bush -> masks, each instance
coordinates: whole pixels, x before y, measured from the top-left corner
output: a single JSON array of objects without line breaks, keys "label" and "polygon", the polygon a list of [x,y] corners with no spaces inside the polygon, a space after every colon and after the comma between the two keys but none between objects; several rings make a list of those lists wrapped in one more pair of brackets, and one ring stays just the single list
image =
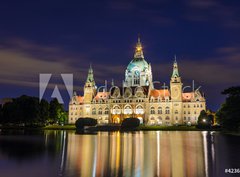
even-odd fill
[{"label": "bush", "polygon": [[121,129],[132,129],[137,128],[140,124],[140,120],[137,118],[127,118],[125,119],[124,119],[121,125]]},{"label": "bush", "polygon": [[83,129],[85,125],[86,126],[95,126],[97,124],[97,120],[92,118],[79,118],[75,123],[77,129]]},{"label": "bush", "polygon": [[199,117],[198,118],[198,123],[196,127],[200,129],[210,129],[212,125],[213,121],[213,117],[212,115],[208,115],[205,110],[202,110],[200,113]]}]

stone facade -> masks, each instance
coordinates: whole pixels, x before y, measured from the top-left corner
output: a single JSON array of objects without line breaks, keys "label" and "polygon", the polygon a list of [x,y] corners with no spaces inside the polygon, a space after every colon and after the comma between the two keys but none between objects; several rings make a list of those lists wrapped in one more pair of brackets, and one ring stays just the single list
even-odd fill
[{"label": "stone facade", "polygon": [[178,65],[176,59],[173,64],[173,71],[170,80],[170,89],[166,86],[162,89],[155,89],[152,79],[152,74],[151,65],[147,63],[144,57],[140,38],[137,43],[133,60],[129,64],[125,72],[125,79],[121,87],[115,86],[113,82],[111,88],[104,88],[103,91],[99,91],[96,86],[94,79],[93,70],[91,66],[89,70],[86,82],[84,86],[84,96],[79,96],[75,92],[69,104],[69,123],[75,123],[76,120],[81,117],[89,117],[97,119],[99,124],[117,123],[121,123],[123,119],[131,117],[135,118],[139,118],[141,123],[152,125],[196,124],[201,110],[206,110],[206,102],[204,96],[200,93],[199,89],[194,90],[193,88],[191,92],[183,92],[183,85],[178,70]]}]

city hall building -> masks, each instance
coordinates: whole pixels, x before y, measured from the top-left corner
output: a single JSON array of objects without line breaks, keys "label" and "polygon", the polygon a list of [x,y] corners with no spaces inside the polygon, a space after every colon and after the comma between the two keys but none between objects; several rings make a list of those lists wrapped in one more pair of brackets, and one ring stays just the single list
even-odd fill
[{"label": "city hall building", "polygon": [[202,93],[197,89],[190,92],[183,92],[183,84],[180,76],[176,59],[174,60],[172,74],[170,80],[170,87],[165,86],[161,89],[154,88],[151,65],[144,58],[141,42],[139,37],[136,47],[134,57],[127,67],[125,73],[125,79],[121,86],[115,86],[113,82],[110,88],[105,88],[101,90],[97,88],[95,81],[92,67],[90,66],[84,88],[84,92],[83,96],[80,96],[75,93],[71,99],[69,105],[69,123],[74,123],[79,118],[89,117],[94,118],[98,121],[99,124],[120,123],[126,118],[137,118],[141,120],[139,122],[150,125],[164,125],[187,124],[191,125],[196,124],[199,115],[201,111],[206,109],[206,102]]}]

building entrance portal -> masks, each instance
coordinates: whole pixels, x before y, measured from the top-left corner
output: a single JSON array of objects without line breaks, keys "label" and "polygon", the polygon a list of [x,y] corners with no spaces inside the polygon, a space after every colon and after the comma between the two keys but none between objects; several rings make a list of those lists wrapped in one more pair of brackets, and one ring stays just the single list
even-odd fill
[{"label": "building entrance portal", "polygon": [[113,115],[112,118],[112,123],[119,124],[120,124],[120,116],[118,115]]}]

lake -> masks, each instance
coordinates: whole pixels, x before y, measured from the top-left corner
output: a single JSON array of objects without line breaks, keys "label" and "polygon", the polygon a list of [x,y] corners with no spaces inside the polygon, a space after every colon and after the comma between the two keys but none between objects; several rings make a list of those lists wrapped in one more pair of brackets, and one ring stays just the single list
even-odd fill
[{"label": "lake", "polygon": [[0,137],[0,177],[53,177],[57,176],[70,177],[82,177],[101,176],[105,177],[112,176],[134,176],[153,177],[157,176],[166,177],[213,177],[236,176],[240,174],[235,174],[225,173],[225,169],[240,168],[240,136],[229,135],[225,135],[219,132],[195,131],[141,131],[124,133],[116,132],[99,132],[95,134],[89,134],[79,135],[72,131],[55,131],[51,130],[45,131],[10,131],[4,132],[2,129]]}]

